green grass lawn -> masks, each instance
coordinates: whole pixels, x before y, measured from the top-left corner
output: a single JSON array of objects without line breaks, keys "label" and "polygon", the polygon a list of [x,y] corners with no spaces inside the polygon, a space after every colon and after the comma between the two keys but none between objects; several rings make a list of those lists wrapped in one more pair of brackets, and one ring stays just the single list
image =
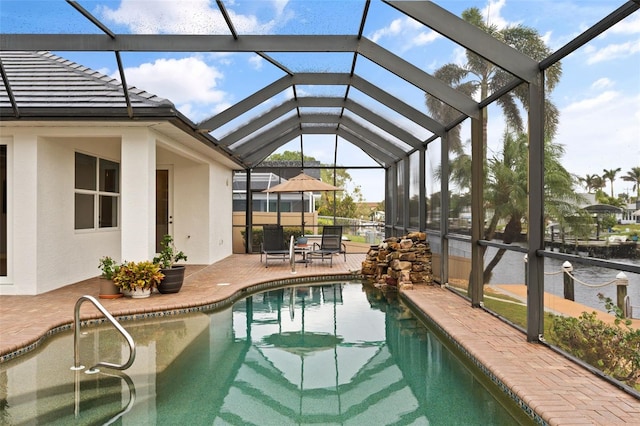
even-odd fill
[{"label": "green grass lawn", "polygon": [[[517,299],[492,291],[487,291],[486,295],[491,297],[484,297],[484,306],[491,311],[499,315],[514,324],[526,329],[527,325],[527,316],[526,307]],[[544,335],[549,337],[553,319],[553,314],[545,313],[544,320]],[[451,287],[462,294],[466,294],[466,288]]]},{"label": "green grass lawn", "polygon": [[[492,311],[513,323],[521,327],[526,329],[527,323],[527,316],[526,307],[518,304],[511,303],[507,300],[512,299],[506,296],[492,295],[492,297],[503,298],[504,301],[486,298],[484,300],[484,306],[488,309]],[[550,332],[553,319],[553,314],[545,313],[544,318],[544,336],[551,336]]]}]

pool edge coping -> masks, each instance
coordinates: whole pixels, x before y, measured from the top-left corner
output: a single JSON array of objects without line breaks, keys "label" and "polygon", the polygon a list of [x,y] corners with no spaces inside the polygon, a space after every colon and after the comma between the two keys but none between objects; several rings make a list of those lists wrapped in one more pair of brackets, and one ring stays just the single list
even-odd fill
[{"label": "pool edge coping", "polygon": [[[345,279],[353,280],[364,279],[361,273],[348,272],[325,275],[310,275],[293,278],[282,278],[254,283],[239,287],[234,293],[215,301],[209,301],[184,308],[176,308],[149,310],[142,308],[138,312],[126,313],[117,313],[112,316],[119,321],[128,321],[179,315],[197,312],[218,310],[232,304],[239,299],[248,295],[267,289],[311,282],[316,282]],[[45,331],[40,336],[18,348],[9,351],[0,355],[0,366],[4,363],[27,354],[37,349],[45,343],[47,339],[59,333],[73,329],[73,320],[52,327]],[[107,318],[98,313],[81,315],[80,326],[97,325],[108,322]]]}]

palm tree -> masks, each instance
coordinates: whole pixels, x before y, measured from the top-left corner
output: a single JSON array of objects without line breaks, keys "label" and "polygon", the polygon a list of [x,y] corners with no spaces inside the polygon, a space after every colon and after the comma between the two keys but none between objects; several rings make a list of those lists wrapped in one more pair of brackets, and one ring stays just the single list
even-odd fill
[{"label": "palm tree", "polygon": [[[527,140],[520,108],[528,109],[529,94],[527,85],[523,84],[496,100],[508,124],[501,157],[494,157],[485,168],[487,179],[485,203],[493,214],[485,231],[484,239],[494,239],[498,223],[502,220],[507,220],[503,241],[510,244],[520,235],[523,220],[526,216],[527,192]],[[465,94],[485,99],[513,79],[512,75],[468,50],[465,64],[447,64],[435,71],[434,76]],[[540,61],[552,53],[535,29],[519,25],[500,29],[495,26],[485,23],[479,9],[474,7],[462,12],[463,19],[534,59]],[[460,130],[457,126],[449,132],[449,143],[452,156],[451,170],[456,179],[465,174],[453,170],[458,165],[469,165],[468,156],[464,151],[460,136]],[[456,119],[461,113],[426,93],[426,105],[431,114],[439,121],[446,124]],[[551,141],[557,130],[559,111],[545,95],[545,141]],[[545,94],[549,94],[560,80],[561,66],[559,62],[545,71]],[[496,255],[486,267],[484,282],[489,282],[491,271],[500,260],[505,251],[499,249]],[[485,113],[483,120],[483,140],[487,141],[487,126],[488,118]],[[576,194],[563,187],[559,193]],[[553,150],[550,142],[545,144],[546,149]],[[564,170],[558,161],[554,168]],[[566,178],[573,185],[573,179],[569,174]],[[550,193],[555,193],[558,188],[550,188]],[[484,157],[486,161],[486,144]]]},{"label": "palm tree", "polygon": [[[503,151],[488,160],[488,168],[487,184],[485,188],[485,198],[488,210],[492,212],[485,234],[485,239],[494,239],[499,221],[506,221],[502,242],[506,244],[514,243],[521,234],[523,225],[527,218],[528,196],[527,174],[528,136],[524,133],[517,134],[506,132],[503,138]],[[561,164],[561,157],[565,153],[561,145],[545,142],[544,163],[545,172],[544,179],[545,200],[544,205],[546,217],[551,218],[560,223],[561,228],[565,227],[567,219],[581,214],[577,206],[584,199],[573,190],[574,178]],[[499,262],[507,249],[499,249],[486,267],[483,274],[485,283],[489,282],[494,268]]]},{"label": "palm tree", "polygon": [[578,180],[584,184],[584,186],[588,193],[594,192],[604,187],[606,184],[602,177],[596,174],[586,174],[585,177],[578,177]]},{"label": "palm tree", "polygon": [[633,186],[632,190],[636,192],[636,201],[640,201],[640,167],[633,167],[629,172],[628,170],[626,175],[622,176],[622,180],[629,182],[633,182]]},{"label": "palm tree", "polygon": [[613,183],[617,174],[617,173],[621,171],[621,167],[616,169],[612,169],[608,170],[607,169],[603,169],[603,173],[602,178],[604,181],[609,180],[610,182],[610,187],[611,191],[610,195],[612,199],[614,196]]},{"label": "palm tree", "polygon": [[[434,76],[469,96],[479,95],[480,99],[484,99],[513,79],[513,75],[487,61],[470,51],[466,51],[467,63],[462,65],[449,63],[435,71]],[[490,34],[494,37],[536,60],[542,60],[552,52],[535,29],[520,25],[499,29],[495,26],[485,23],[478,8],[472,7],[462,12],[463,19]],[[511,129],[517,133],[524,131],[523,121],[518,102],[524,109],[528,109],[528,88],[525,83],[504,95],[497,101]],[[449,123],[459,116],[459,112],[426,93],[427,107],[434,117],[442,123]],[[545,120],[546,138],[552,139],[556,132],[559,113],[557,107],[545,97]],[[561,74],[561,66],[559,62],[545,71],[545,94],[550,93],[559,81]],[[452,153],[459,154],[462,149],[458,127],[449,132],[450,149]],[[487,115],[485,114],[483,124],[484,138],[486,142],[487,130]]]}]

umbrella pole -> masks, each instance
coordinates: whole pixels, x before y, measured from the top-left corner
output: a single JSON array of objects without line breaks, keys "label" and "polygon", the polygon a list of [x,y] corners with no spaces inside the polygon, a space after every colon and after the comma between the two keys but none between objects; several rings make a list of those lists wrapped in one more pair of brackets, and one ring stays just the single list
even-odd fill
[{"label": "umbrella pole", "polygon": [[301,218],[302,230],[302,236],[304,236],[305,230],[305,201],[304,197],[305,193],[303,192],[301,192],[301,210],[302,214]]}]

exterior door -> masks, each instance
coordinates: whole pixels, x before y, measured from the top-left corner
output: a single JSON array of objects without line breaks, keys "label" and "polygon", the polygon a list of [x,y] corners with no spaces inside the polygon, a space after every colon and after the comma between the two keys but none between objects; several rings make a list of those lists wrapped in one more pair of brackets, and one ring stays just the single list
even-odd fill
[{"label": "exterior door", "polygon": [[172,216],[171,189],[171,179],[172,175],[170,167],[164,167],[160,166],[156,171],[156,253],[160,252],[161,249],[160,244],[165,234],[172,234],[172,226],[173,220]]}]

